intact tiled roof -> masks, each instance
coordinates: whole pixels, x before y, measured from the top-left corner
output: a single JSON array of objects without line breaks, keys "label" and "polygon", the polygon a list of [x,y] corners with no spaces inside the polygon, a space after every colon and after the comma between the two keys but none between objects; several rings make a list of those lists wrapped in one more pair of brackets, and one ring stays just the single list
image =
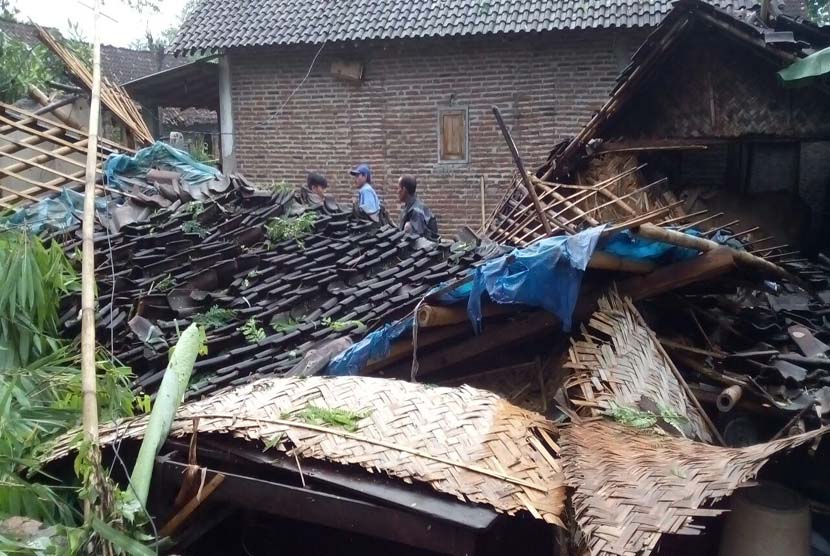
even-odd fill
[{"label": "intact tiled roof", "polygon": [[[167,54],[148,50],[138,50],[102,44],[101,53],[102,71],[104,76],[113,82],[121,84],[167,69],[178,66],[187,62]],[[33,47],[41,44],[34,25],[14,21],[0,20],[0,31],[13,38]],[[60,32],[52,28],[46,28],[53,36],[60,37]]]},{"label": "intact tiled roof", "polygon": [[129,82],[140,78],[149,75],[187,63],[185,60],[168,55],[161,51],[136,50],[108,45],[102,45],[101,52],[101,61],[103,70],[111,81],[121,84]]},{"label": "intact tiled roof", "polygon": [[[202,0],[183,25],[172,46],[176,54],[235,47],[282,45],[349,40],[423,38],[576,29],[653,27],[670,11],[672,0],[290,0]],[[713,4],[724,9],[737,10],[757,6],[756,0],[712,0]]]}]

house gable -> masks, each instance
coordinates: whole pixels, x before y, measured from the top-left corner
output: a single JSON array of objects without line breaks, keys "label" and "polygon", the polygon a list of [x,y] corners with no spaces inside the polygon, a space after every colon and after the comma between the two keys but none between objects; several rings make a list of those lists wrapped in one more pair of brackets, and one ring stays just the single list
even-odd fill
[{"label": "house gable", "polygon": [[687,32],[685,38],[661,64],[651,70],[652,76],[609,125],[605,134],[606,140],[623,135],[629,140],[646,139],[695,138],[724,139],[752,136],[782,138],[825,138],[830,136],[830,104],[825,93],[816,88],[786,89],[777,82],[776,73],[780,67],[764,58],[753,48],[700,24]]}]

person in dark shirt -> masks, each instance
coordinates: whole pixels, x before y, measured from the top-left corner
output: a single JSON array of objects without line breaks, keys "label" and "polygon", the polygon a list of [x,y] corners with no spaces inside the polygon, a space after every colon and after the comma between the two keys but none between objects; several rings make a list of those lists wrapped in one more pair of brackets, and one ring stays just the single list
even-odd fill
[{"label": "person in dark shirt", "polygon": [[306,188],[312,193],[323,199],[326,197],[326,193],[328,188],[328,184],[326,178],[320,174],[316,173],[308,173]]},{"label": "person in dark shirt", "polygon": [[417,182],[416,177],[409,175],[402,175],[398,182],[398,199],[404,205],[401,210],[399,221],[400,230],[435,241],[438,237],[437,221],[431,210],[416,196]]}]

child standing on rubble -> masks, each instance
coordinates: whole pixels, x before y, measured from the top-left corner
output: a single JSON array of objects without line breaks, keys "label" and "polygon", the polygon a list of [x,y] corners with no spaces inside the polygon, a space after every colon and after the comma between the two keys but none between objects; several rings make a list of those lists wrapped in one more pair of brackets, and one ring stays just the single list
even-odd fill
[{"label": "child standing on rubble", "polygon": [[371,171],[368,165],[364,164],[360,164],[349,172],[354,178],[354,186],[357,191],[357,207],[373,220],[378,221],[381,206],[379,198],[375,190],[372,185]]}]

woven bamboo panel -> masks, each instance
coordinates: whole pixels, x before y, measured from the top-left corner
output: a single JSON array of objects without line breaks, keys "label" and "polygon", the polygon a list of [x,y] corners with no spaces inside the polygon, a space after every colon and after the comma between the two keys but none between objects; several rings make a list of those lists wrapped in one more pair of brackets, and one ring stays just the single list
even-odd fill
[{"label": "woven bamboo panel", "polygon": [[564,367],[572,370],[572,375],[564,382],[569,400],[581,416],[602,415],[614,405],[638,408],[643,397],[662,407],[666,407],[688,420],[694,438],[710,443],[711,437],[703,419],[686,394],[673,372],[668,361],[656,344],[650,331],[631,301],[621,299],[614,291],[599,300],[598,311],[593,314],[587,326],[582,328],[582,340],[571,340],[570,361]]},{"label": "woven bamboo panel", "polygon": [[723,448],[635,429],[603,420],[562,428],[560,437],[563,463],[567,485],[573,488],[572,501],[577,523],[591,556],[647,556],[654,548],[662,534],[696,534],[700,531],[693,522],[693,518],[717,515],[723,510],[702,507],[727,496],[754,476],[773,454],[800,445],[826,433],[827,428],[785,439],[741,449]]},{"label": "woven bamboo panel", "polygon": [[[555,429],[541,416],[513,406],[492,393],[467,387],[455,388],[433,387],[406,382],[363,377],[313,378],[300,379],[265,378],[181,407],[172,426],[171,437],[191,435],[194,418],[199,418],[198,432],[228,434],[246,440],[274,444],[276,449],[305,457],[361,466],[370,471],[381,471],[409,482],[417,481],[466,501],[485,504],[509,515],[524,510],[550,523],[559,524],[564,502],[564,485],[558,458],[546,449],[539,438],[554,447]],[[323,425],[309,425],[294,414],[310,406],[368,412],[354,433]],[[101,428],[102,446],[118,438],[141,438],[147,423],[147,417]],[[54,452],[54,459],[69,454],[74,437],[68,435]]]}]

